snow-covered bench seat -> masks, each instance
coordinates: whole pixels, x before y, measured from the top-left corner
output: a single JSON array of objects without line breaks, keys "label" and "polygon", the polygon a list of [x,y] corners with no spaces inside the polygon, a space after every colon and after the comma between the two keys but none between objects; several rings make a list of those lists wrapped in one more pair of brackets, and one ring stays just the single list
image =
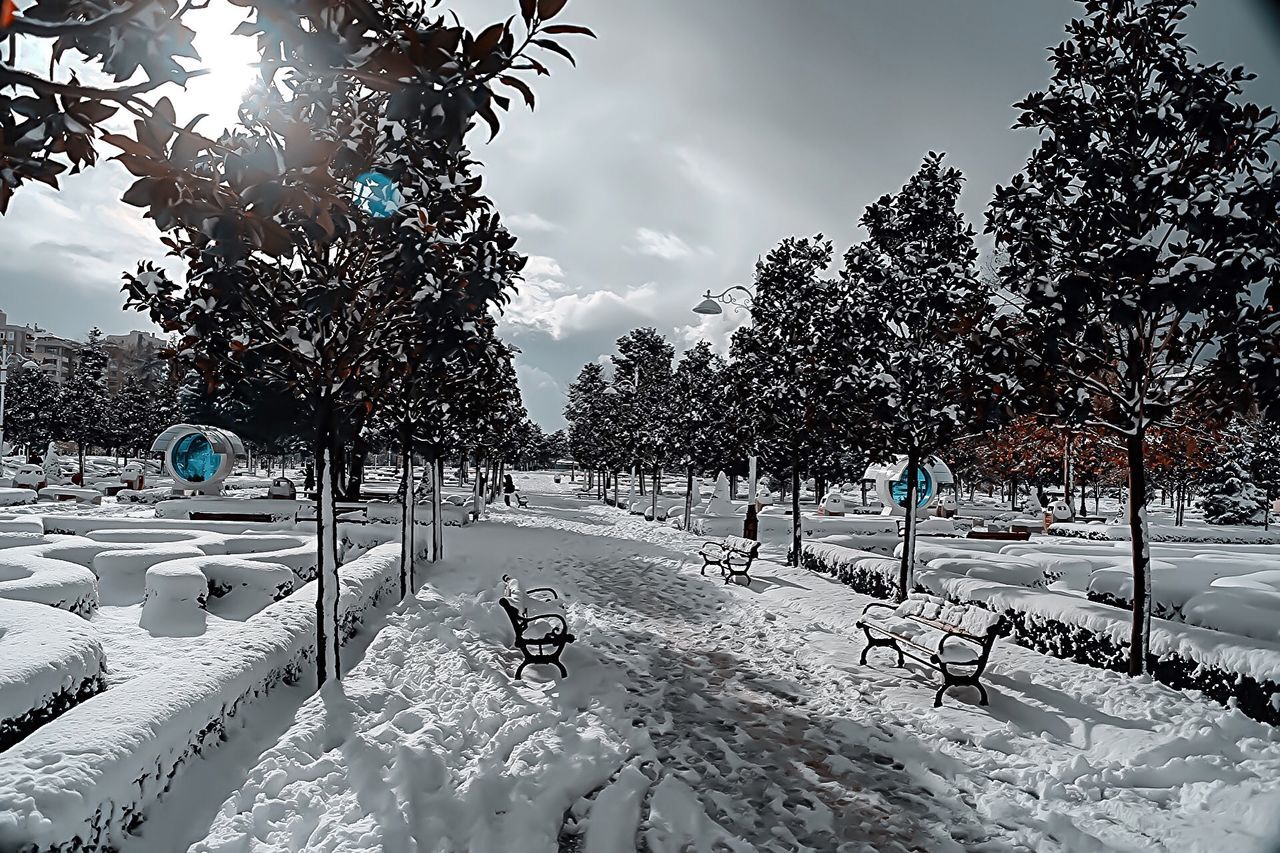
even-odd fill
[{"label": "snow-covered bench seat", "polygon": [[719,568],[726,583],[733,582],[749,586],[750,582],[749,569],[758,556],[760,547],[759,541],[736,536],[728,536],[721,540],[706,541],[697,553],[704,561],[699,573],[705,575],[707,567],[714,566]]},{"label": "snow-covered bench seat", "polygon": [[979,680],[985,668],[994,642],[1001,632],[1000,617],[990,611],[923,594],[913,594],[897,606],[876,602],[867,605],[857,624],[867,637],[867,645],[861,656],[861,664],[866,665],[868,651],[877,646],[889,647],[897,653],[899,666],[904,665],[904,657],[909,657],[939,671],[944,679],[935,696],[935,707],[940,706],[944,692],[952,686],[974,686],[979,690],[982,705],[988,704],[987,692]]},{"label": "snow-covered bench seat", "polygon": [[91,623],[69,613],[38,603],[0,599],[0,753],[27,734],[105,687],[103,652],[96,630]]},{"label": "snow-covered bench seat", "polygon": [[524,659],[514,674],[518,680],[528,664],[551,664],[558,668],[562,676],[567,677],[567,671],[559,658],[568,644],[574,642],[575,637],[569,632],[562,602],[554,589],[547,587],[524,590],[519,581],[504,575],[505,595],[498,602],[511,622],[515,635],[514,646],[521,651]]}]

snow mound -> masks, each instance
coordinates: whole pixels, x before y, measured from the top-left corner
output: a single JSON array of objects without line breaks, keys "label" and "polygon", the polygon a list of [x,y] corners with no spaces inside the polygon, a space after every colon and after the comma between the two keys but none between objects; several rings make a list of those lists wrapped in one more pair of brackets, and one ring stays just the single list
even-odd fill
[{"label": "snow mound", "polygon": [[146,571],[144,600],[140,625],[156,636],[195,636],[205,632],[204,606],[208,595],[208,580],[199,567],[183,560],[174,560],[152,566]]},{"label": "snow mound", "polygon": [[143,547],[104,551],[93,558],[93,570],[100,580],[100,591],[104,602],[115,604],[135,603],[143,598],[145,576],[148,569],[159,563],[186,557],[204,556],[204,552],[190,544],[161,543]]}]

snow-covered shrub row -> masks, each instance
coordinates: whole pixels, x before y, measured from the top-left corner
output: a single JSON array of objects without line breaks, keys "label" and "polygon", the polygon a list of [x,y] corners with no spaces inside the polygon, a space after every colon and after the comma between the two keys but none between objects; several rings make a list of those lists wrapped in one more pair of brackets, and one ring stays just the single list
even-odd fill
[{"label": "snow-covered shrub row", "polygon": [[808,570],[830,575],[862,594],[884,599],[896,598],[899,578],[899,561],[894,559],[864,551],[835,544],[809,542],[802,545],[801,566]]},{"label": "snow-covered shrub row", "polygon": [[[1150,542],[1205,544],[1280,544],[1280,531],[1274,528],[1270,530],[1240,527],[1227,529],[1204,526],[1191,526],[1181,527],[1163,524],[1150,524],[1148,533]],[[1050,525],[1049,534],[1056,536],[1088,539],[1098,541],[1128,541],[1131,536],[1127,525],[1111,524],[1059,523]]]},{"label": "snow-covered shrub row", "polygon": [[[205,644],[164,671],[135,678],[78,705],[0,755],[0,850],[22,850],[31,853],[64,853],[111,850],[145,819],[145,810],[168,790],[171,780],[194,757],[218,745],[236,715],[281,682],[294,682],[315,664],[315,584],[310,584],[247,620],[241,630]],[[374,607],[398,594],[399,545],[385,545],[342,567],[338,622],[344,639],[350,637]]]},{"label": "snow-covered shrub row", "polygon": [[11,506],[35,503],[38,497],[36,492],[32,489],[22,488],[0,487],[0,506]]},{"label": "snow-covered shrub row", "polygon": [[86,536],[90,532],[111,529],[177,529],[189,531],[219,532],[229,534],[243,534],[247,531],[278,532],[285,533],[294,531],[294,524],[215,521],[200,521],[184,519],[109,517],[104,516],[59,514],[39,516],[45,533]]},{"label": "snow-covered shrub row", "polygon": [[70,613],[33,602],[0,600],[0,753],[28,734],[74,705],[103,690],[105,686],[103,652],[96,631],[90,623]]},{"label": "snow-covered shrub row", "polygon": [[87,618],[98,605],[98,589],[95,574],[87,568],[65,560],[50,558],[33,552],[31,547],[0,552],[0,599],[27,601],[48,605]]},{"label": "snow-covered shrub row", "polygon": [[[1087,665],[1121,671],[1127,671],[1130,624],[1129,614],[1107,605],[1069,595],[935,572],[921,574],[920,581],[931,592],[957,602],[980,606],[1003,615],[1011,627],[1011,638],[1017,643],[1040,652]],[[1176,689],[1199,690],[1219,703],[1233,704],[1253,719],[1280,726],[1280,643],[1234,638],[1218,631],[1152,618],[1149,670],[1155,679]]]},{"label": "snow-covered shrub row", "polygon": [[297,519],[300,508],[307,504],[294,500],[259,498],[232,499],[224,498],[194,497],[190,498],[176,498],[159,502],[155,505],[157,517],[175,520],[188,520],[191,513],[212,512],[221,512],[269,516],[272,522],[293,522]]}]

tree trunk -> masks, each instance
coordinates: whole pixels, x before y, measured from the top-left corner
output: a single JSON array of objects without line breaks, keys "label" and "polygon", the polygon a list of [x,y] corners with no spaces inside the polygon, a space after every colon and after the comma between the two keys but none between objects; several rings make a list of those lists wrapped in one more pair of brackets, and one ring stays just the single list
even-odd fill
[{"label": "tree trunk", "polygon": [[432,562],[443,559],[443,540],[442,491],[444,468],[443,456],[437,455],[436,459],[431,462],[432,472]]},{"label": "tree trunk", "polygon": [[798,449],[793,448],[792,457],[791,497],[792,511],[792,528],[790,560],[789,565],[799,567],[801,563],[802,537],[802,530],[800,512],[800,474]]},{"label": "tree trunk", "polygon": [[916,498],[919,458],[919,452],[914,446],[908,449],[906,472],[905,470],[907,488],[904,503],[905,514],[903,532],[903,549],[900,564],[898,600],[903,601],[911,591],[914,585],[916,508]]},{"label": "tree trunk", "polygon": [[653,477],[651,495],[651,520],[656,523],[658,521],[657,512],[657,505],[660,489],[661,467],[655,464],[653,467]]},{"label": "tree trunk", "polygon": [[1150,633],[1150,609],[1151,601],[1149,557],[1147,540],[1146,499],[1146,478],[1144,452],[1144,430],[1138,425],[1133,433],[1127,437],[1127,451],[1129,471],[1129,491],[1128,510],[1132,549],[1133,585],[1132,601],[1133,609],[1129,673],[1134,676],[1146,673]]},{"label": "tree trunk", "polygon": [[692,465],[688,465],[686,471],[686,496],[684,509],[683,528],[686,532],[691,530],[692,516],[692,512],[694,501],[693,491],[694,485],[694,469]]},{"label": "tree trunk", "polygon": [[413,581],[414,531],[414,515],[416,503],[413,492],[412,439],[412,426],[407,420],[401,424],[400,433],[401,445],[404,457],[402,476],[403,503],[402,508],[402,546],[400,580],[400,592],[403,601],[409,589],[416,589]]},{"label": "tree trunk", "polygon": [[351,453],[348,458],[347,477],[344,493],[347,500],[359,501],[362,486],[364,470],[369,450],[369,444],[367,440],[358,435],[353,441]]},{"label": "tree trunk", "polygon": [[324,397],[317,406],[315,449],[316,485],[318,490],[316,520],[317,564],[318,568],[316,602],[317,658],[317,679],[322,686],[331,675],[336,681],[341,679],[337,619],[339,580],[336,547],[335,491],[336,473],[331,457],[334,430],[332,401]]},{"label": "tree trunk", "polygon": [[483,461],[480,457],[477,450],[476,463],[476,472],[473,487],[473,512],[477,521],[481,518],[483,510],[483,484],[482,467]]}]

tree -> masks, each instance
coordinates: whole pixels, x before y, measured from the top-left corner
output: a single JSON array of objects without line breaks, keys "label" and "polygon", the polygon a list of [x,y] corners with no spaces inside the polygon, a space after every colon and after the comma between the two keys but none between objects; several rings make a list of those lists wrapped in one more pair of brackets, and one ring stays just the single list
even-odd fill
[{"label": "tree", "polygon": [[617,455],[627,454],[640,480],[643,495],[643,475],[647,469],[652,475],[654,518],[662,468],[666,462],[670,447],[666,430],[670,400],[674,347],[653,327],[643,327],[632,331],[617,340],[617,352],[612,358],[614,369],[613,398],[616,404],[614,420],[615,437],[622,443]]},{"label": "tree", "polygon": [[835,391],[852,393],[854,402],[887,429],[893,452],[905,454],[905,516],[898,596],[905,598],[914,585],[915,527],[922,467],[962,434],[962,428],[975,418],[970,392],[979,374],[978,364],[965,351],[966,337],[979,325],[989,306],[988,292],[976,272],[975,235],[956,208],[963,181],[960,171],[943,165],[941,154],[930,153],[901,190],[870,205],[861,220],[868,237],[847,251],[841,280],[843,300],[835,316],[834,340],[858,347],[859,359],[849,358],[847,373],[836,380]]},{"label": "tree", "polygon": [[61,419],[66,409],[61,402],[61,387],[39,369],[19,368],[11,373],[8,383],[4,416],[4,440],[15,445],[26,445],[29,453],[45,448],[50,441],[59,439],[67,434]]},{"label": "tree", "polygon": [[731,340],[730,357],[736,368],[734,376],[744,385],[736,393],[739,409],[759,456],[771,463],[771,473],[791,476],[792,532],[788,563],[799,566],[801,547],[799,496],[803,455],[811,434],[823,421],[821,389],[825,386],[816,368],[814,341],[825,341],[830,329],[820,325],[816,318],[828,316],[835,289],[823,276],[832,258],[831,243],[819,235],[812,238],[786,238],[756,265],[751,326],[739,328]]},{"label": "tree", "polygon": [[59,399],[61,411],[57,420],[66,430],[66,438],[75,441],[78,449],[79,472],[82,482],[84,475],[84,462],[87,446],[107,441],[112,433],[110,419],[112,414],[106,379],[106,369],[108,358],[102,343],[102,332],[96,327],[90,330],[86,344],[80,351],[73,371],[63,385]]},{"label": "tree", "polygon": [[686,530],[690,529],[694,499],[693,482],[695,471],[711,459],[716,444],[717,410],[724,394],[723,381],[724,359],[712,351],[709,343],[702,341],[684,352],[675,368],[666,416],[665,437],[669,461],[684,466],[686,474],[686,497],[683,523]]},{"label": "tree", "polygon": [[1042,140],[1011,184],[997,188],[986,227],[1007,257],[999,272],[1011,302],[990,336],[998,366],[992,378],[1007,402],[1033,400],[1065,421],[1107,431],[1124,442],[1129,473],[1134,601],[1129,670],[1133,675],[1147,671],[1150,628],[1150,591],[1145,506],[1147,487],[1144,450],[1149,430],[1196,401],[1226,409],[1249,404],[1249,393],[1277,371],[1264,352],[1276,342],[1265,334],[1268,312],[1259,303],[1264,285],[1273,304],[1280,303],[1275,271],[1280,243],[1280,189],[1274,164],[1278,129],[1273,110],[1239,100],[1249,76],[1243,69],[1197,63],[1181,29],[1192,0],[1086,0],[1084,16],[1068,24],[1069,39],[1053,50],[1050,86],[1023,99],[1016,127],[1036,130]]},{"label": "tree", "polygon": [[1266,497],[1264,491],[1253,483],[1248,471],[1239,461],[1225,460],[1214,470],[1208,474],[1198,503],[1208,523],[1222,525],[1263,525],[1266,511]]},{"label": "tree", "polygon": [[[569,386],[564,414],[568,426],[567,439],[569,451],[585,472],[617,471],[619,457],[618,432],[615,425],[616,407],[606,392],[608,386],[605,380],[602,365],[596,361],[583,366],[574,382]],[[602,481],[598,487],[602,497],[604,485]]]},{"label": "tree", "polygon": [[[350,18],[325,19],[315,25],[327,36],[335,24],[360,24],[333,47],[341,68],[357,43],[369,52],[355,74],[333,76],[321,69],[296,69],[284,86],[258,92],[241,109],[241,125],[214,142],[164,126],[149,127],[137,144],[120,141],[123,165],[139,178],[124,197],[149,208],[171,251],[187,268],[182,289],[151,264],[125,279],[129,305],[146,311],[161,328],[181,334],[175,348],[216,383],[254,374],[287,383],[311,413],[319,510],[317,514],[319,679],[338,674],[336,497],[343,424],[370,417],[382,391],[404,376],[409,398],[416,375],[477,338],[477,320],[505,302],[524,261],[481,189],[477,164],[462,145],[475,118],[498,130],[494,107],[507,101],[490,88],[500,82],[524,93],[529,86],[506,71],[546,69],[525,54],[532,47],[568,54],[560,45],[539,35],[564,0],[521,3],[525,38],[518,44],[509,20],[474,35],[416,4],[388,4]],[[279,20],[262,11],[246,29],[269,46],[280,43]],[[380,197],[347,203],[353,187],[377,186]],[[171,165],[174,160],[194,164],[197,179]],[[571,25],[553,25],[549,32],[590,32]],[[181,201],[158,210],[155,198],[173,196]],[[406,499],[406,536],[413,502]]]}]

